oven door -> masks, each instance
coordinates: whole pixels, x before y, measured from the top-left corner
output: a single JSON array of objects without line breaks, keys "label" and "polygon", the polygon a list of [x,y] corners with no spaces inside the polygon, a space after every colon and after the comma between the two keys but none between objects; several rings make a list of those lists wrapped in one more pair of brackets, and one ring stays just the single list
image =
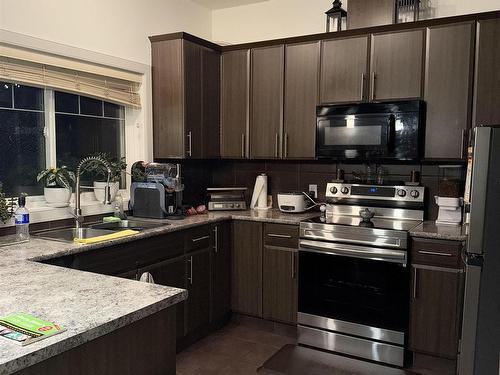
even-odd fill
[{"label": "oven door", "polygon": [[[299,324],[316,325],[313,323],[300,321],[302,317],[324,318],[325,321],[337,323],[346,329],[354,329],[354,332],[343,332],[359,336],[364,336],[385,341],[393,341],[389,338],[371,336],[373,332],[379,330],[390,334],[394,332],[399,337],[403,338],[408,326],[410,277],[407,266],[407,254],[405,250],[386,249],[318,241],[301,240],[299,252]],[[369,332],[367,335],[357,332],[363,326],[367,326]],[[394,341],[403,344],[399,338]],[[318,327],[331,329],[318,324]]]},{"label": "oven door", "polygon": [[335,115],[321,116],[317,117],[316,153],[318,157],[332,157],[346,159],[356,158],[361,159],[373,157],[376,158],[388,158],[393,155],[395,142],[395,117],[393,114],[381,113],[377,114]]}]

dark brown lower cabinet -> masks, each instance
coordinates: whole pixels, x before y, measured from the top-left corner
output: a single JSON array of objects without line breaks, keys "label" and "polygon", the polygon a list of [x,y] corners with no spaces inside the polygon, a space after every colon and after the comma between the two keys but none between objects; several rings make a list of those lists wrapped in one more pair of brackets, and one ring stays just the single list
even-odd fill
[{"label": "dark brown lower cabinet", "polygon": [[187,255],[188,274],[187,281],[187,287],[189,294],[187,302],[187,334],[193,333],[199,328],[209,323],[210,309],[210,247]]},{"label": "dark brown lower cabinet", "polygon": [[[422,250],[414,246],[413,253],[419,252],[423,264],[412,264],[412,270],[411,282],[412,292],[410,316],[409,349],[414,352],[455,360],[458,354],[463,303],[463,297],[464,275],[462,267],[447,267],[430,265],[422,257]],[[453,255],[453,250],[459,243],[450,242],[448,252],[433,250],[438,244],[443,251],[444,241],[437,241],[435,247],[430,241],[428,253],[428,257],[459,257],[460,254]]]},{"label": "dark brown lower cabinet", "polygon": [[212,254],[212,285],[211,308],[211,322],[219,323],[227,317],[231,309],[231,257],[231,222],[225,222],[214,226],[214,244]]},{"label": "dark brown lower cabinet", "polygon": [[266,319],[292,324],[296,324],[297,318],[297,290],[298,286],[297,281],[297,249],[292,249],[269,246],[265,246],[263,252],[263,317]]},{"label": "dark brown lower cabinet", "polygon": [[232,281],[231,302],[232,310],[239,313],[250,315],[258,317],[262,317],[262,223],[246,221],[233,221],[232,246]]}]

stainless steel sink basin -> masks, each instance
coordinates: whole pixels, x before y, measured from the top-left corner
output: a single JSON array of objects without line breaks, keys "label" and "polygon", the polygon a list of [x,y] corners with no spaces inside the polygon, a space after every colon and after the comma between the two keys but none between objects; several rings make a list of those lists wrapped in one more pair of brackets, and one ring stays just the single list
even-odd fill
[{"label": "stainless steel sink basin", "polygon": [[170,223],[160,223],[131,219],[129,220],[123,220],[119,222],[115,222],[94,224],[89,227],[96,229],[103,229],[116,231],[119,230],[129,229],[141,231],[142,230],[155,228],[167,225]]},{"label": "stainless steel sink basin", "polygon": [[45,239],[63,242],[73,242],[75,238],[85,239],[104,235],[111,234],[116,232],[116,230],[111,230],[91,228],[82,228],[78,229],[74,228],[65,228],[63,229],[59,229],[41,232],[33,234],[34,236]]}]

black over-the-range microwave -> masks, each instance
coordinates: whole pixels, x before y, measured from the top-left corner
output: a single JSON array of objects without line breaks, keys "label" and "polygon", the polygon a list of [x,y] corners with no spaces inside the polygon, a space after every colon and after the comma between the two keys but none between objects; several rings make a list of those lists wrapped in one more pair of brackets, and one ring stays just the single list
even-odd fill
[{"label": "black over-the-range microwave", "polygon": [[316,150],[316,158],[323,158],[369,160],[379,160],[384,161],[397,160],[418,161],[422,155],[423,149],[425,118],[425,102],[417,100],[383,103],[366,103],[343,105],[325,105],[317,107]]}]

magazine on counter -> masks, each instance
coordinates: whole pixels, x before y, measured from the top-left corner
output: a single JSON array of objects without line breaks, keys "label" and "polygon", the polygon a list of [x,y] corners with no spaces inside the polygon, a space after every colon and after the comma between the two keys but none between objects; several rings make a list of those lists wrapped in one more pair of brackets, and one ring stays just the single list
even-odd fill
[{"label": "magazine on counter", "polygon": [[24,313],[15,313],[4,317],[0,317],[0,336],[10,341],[18,344],[24,346],[43,339],[65,331],[66,330],[63,326],[42,320],[34,316]]}]

